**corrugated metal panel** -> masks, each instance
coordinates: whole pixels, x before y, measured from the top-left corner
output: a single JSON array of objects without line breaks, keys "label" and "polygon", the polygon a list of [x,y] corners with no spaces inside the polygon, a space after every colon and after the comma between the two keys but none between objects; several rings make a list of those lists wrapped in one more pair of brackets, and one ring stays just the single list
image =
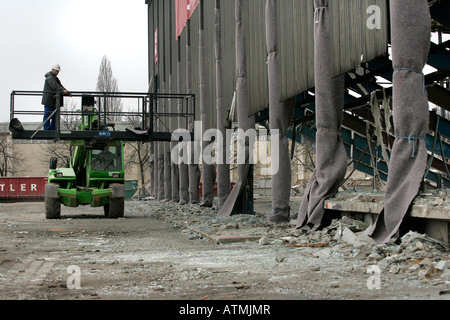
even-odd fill
[{"label": "corrugated metal panel", "polygon": [[[362,62],[370,61],[386,52],[388,37],[387,12],[387,0],[363,0],[359,1],[349,0],[341,0],[337,1],[329,1],[332,24],[333,57],[332,74],[338,75],[352,70]],[[282,101],[314,87],[314,8],[313,1],[284,0],[278,2],[279,61],[280,65],[280,94]],[[381,10],[381,29],[369,29],[366,24],[368,19],[367,8],[372,5],[377,5]],[[263,105],[253,108],[253,113],[265,109]]]},{"label": "corrugated metal panel", "polygon": [[[333,35],[333,59],[332,72],[336,75],[350,71],[360,64],[362,54],[364,63],[386,52],[388,37],[388,5],[386,0],[330,0],[330,11],[333,21],[332,29]],[[279,57],[280,71],[280,94],[283,101],[314,87],[314,9],[312,0],[279,0],[278,6]],[[267,75],[267,53],[265,35],[265,0],[248,0],[245,14],[247,26],[247,70],[249,90],[249,105],[251,115],[266,108],[268,104]],[[221,2],[224,85],[223,92],[224,103],[228,108],[231,104],[236,84],[235,49],[235,1],[222,0]],[[204,1],[205,23],[205,58],[207,65],[207,102],[211,111],[209,121],[215,121],[215,75],[214,34],[214,1]],[[191,19],[192,87],[195,94],[199,94],[198,55],[198,32],[200,25],[200,8],[196,9]],[[381,10],[381,29],[369,29],[366,24],[369,17],[366,9],[372,5],[378,6]],[[185,48],[187,29],[180,36],[183,80],[185,86]],[[196,120],[200,120],[200,107],[197,102]],[[150,7],[163,0],[154,0]],[[164,60],[160,49],[160,64]],[[153,41],[151,32],[149,32],[149,41]],[[163,23],[160,18],[159,29]],[[160,43],[160,47],[169,45]],[[180,93],[186,92],[179,88]],[[175,10],[173,5],[171,11]]]},{"label": "corrugated metal panel", "polygon": [[[340,0],[338,1],[329,1],[332,20],[333,58],[332,73],[337,76],[353,69],[362,62],[367,62],[387,52],[388,38],[388,6],[386,0]],[[314,87],[314,6],[312,0],[284,0],[278,2],[278,20],[280,79],[280,100],[285,100]],[[268,96],[265,88],[267,79],[266,64],[262,60],[262,53],[266,54],[265,39],[264,8],[264,1],[249,0],[249,9],[251,13],[249,20],[249,34],[251,38],[249,50],[249,90],[251,114],[257,113],[267,107]],[[366,20],[370,17],[366,10],[373,5],[380,8],[381,29],[368,29]]]},{"label": "corrugated metal panel", "polygon": [[148,6],[148,53],[149,57],[148,61],[149,75],[148,79],[150,84],[154,75],[155,71],[154,58],[154,50],[155,52],[154,44],[155,20],[155,16],[154,12],[155,8],[155,3],[153,0]]},{"label": "corrugated metal panel", "polygon": [[[179,53],[180,65],[179,64],[181,81],[179,81],[179,87],[177,87],[177,93],[187,93],[186,86],[186,53],[187,37],[187,33],[185,32],[184,31],[178,39],[178,43],[179,41],[178,47],[180,51]],[[179,118],[180,127],[186,129],[187,127],[186,119],[184,118]],[[178,78],[177,81],[178,83]]]},{"label": "corrugated metal panel", "polygon": [[[338,1],[330,1],[330,12],[332,16],[333,24],[332,28],[333,39],[333,72],[336,75],[341,74],[352,70],[362,62],[367,62],[385,53],[386,52],[388,37],[388,25],[387,4],[386,0],[362,0],[358,1],[350,0],[342,0]],[[371,17],[367,10],[371,6],[376,6],[380,9],[381,29],[371,29],[367,27],[367,20]]]},{"label": "corrugated metal panel", "polygon": [[[279,58],[280,78],[280,96],[281,100],[285,100],[298,94],[314,86],[314,6],[312,1],[287,0],[285,1],[278,1],[278,24],[279,50],[278,54]],[[261,110],[255,109],[256,112]]]},{"label": "corrugated metal panel", "polygon": [[198,29],[199,31],[200,22],[199,15],[200,11],[198,8],[193,14],[190,19],[191,53],[192,70],[191,68],[192,76],[191,75],[192,86],[192,93],[196,95],[197,99],[196,100],[196,108],[195,112],[196,116],[195,120],[198,121],[200,120],[200,106],[198,96],[199,98],[199,71],[198,67],[199,59],[199,52],[198,48],[199,44]]},{"label": "corrugated metal panel", "polygon": [[217,114],[215,99],[216,94],[215,85],[216,87],[215,68],[216,61],[214,48],[215,38],[215,17],[214,15],[215,1],[203,1],[205,14],[204,15],[204,36],[206,72],[206,79],[205,83],[206,87],[206,108],[211,111],[206,113],[206,117],[207,129],[212,128],[216,128]]},{"label": "corrugated metal panel", "polygon": [[[215,71],[214,32],[214,25],[215,21],[214,16],[214,1],[205,1],[203,4],[205,12],[204,19],[204,40],[205,50],[203,63],[205,63],[207,72],[205,81],[206,89],[206,96],[205,98],[207,109],[211,111],[206,114],[208,127],[215,127],[216,119],[215,96]],[[201,7],[199,6],[194,12],[191,17],[190,22],[191,57],[192,61],[192,72],[191,76],[192,84],[192,93],[198,97],[200,93],[199,88],[200,83],[199,74],[199,37],[200,23]],[[201,112],[200,108],[199,99],[196,99],[196,121],[200,121]],[[186,30],[181,34],[183,35],[187,34]]]},{"label": "corrugated metal panel", "polygon": [[248,3],[247,11],[244,17],[247,31],[246,36],[247,75],[249,94],[249,110],[250,114],[254,114],[268,106],[268,86],[267,55],[267,49],[265,35],[265,1],[255,0],[248,0],[247,5]]},{"label": "corrugated metal panel", "polygon": [[233,96],[236,89],[236,60],[235,37],[235,10],[234,1],[221,0],[221,14],[222,36],[222,53],[223,75],[223,103],[226,108],[230,109],[231,107]]},{"label": "corrugated metal panel", "polygon": [[[172,24],[171,17],[171,9],[172,1],[162,1],[160,5],[162,10],[161,15],[163,19],[160,19],[161,31],[161,43],[163,43],[161,56],[162,62],[161,68],[162,68],[161,86],[162,92],[169,93],[170,88],[169,83],[171,74],[171,70],[172,56],[171,56],[173,36],[171,24]],[[169,126],[169,117],[161,117],[162,127],[159,131],[170,131]],[[169,107],[169,100],[164,99],[161,104],[161,111],[166,113],[170,112]]]}]

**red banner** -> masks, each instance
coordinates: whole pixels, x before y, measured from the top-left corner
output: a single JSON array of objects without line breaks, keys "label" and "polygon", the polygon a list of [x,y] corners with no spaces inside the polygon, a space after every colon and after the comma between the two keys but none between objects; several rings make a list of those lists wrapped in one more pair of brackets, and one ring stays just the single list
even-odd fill
[{"label": "red banner", "polygon": [[186,21],[188,20],[188,16],[187,5],[190,1],[191,0],[175,0],[176,14],[176,37],[178,38],[181,34],[186,25]]},{"label": "red banner", "polygon": [[177,39],[180,36],[184,29],[186,25],[186,21],[190,19],[193,13],[198,6],[200,1],[201,0],[175,0],[176,14],[176,35]]}]

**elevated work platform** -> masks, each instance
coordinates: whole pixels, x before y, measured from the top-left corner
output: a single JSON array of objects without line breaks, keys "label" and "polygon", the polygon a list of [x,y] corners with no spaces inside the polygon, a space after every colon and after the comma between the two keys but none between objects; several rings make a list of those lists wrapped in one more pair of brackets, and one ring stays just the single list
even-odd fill
[{"label": "elevated work platform", "polygon": [[[44,115],[43,105],[41,111],[31,111],[26,107],[34,99],[33,105],[44,93],[36,91],[13,91],[11,95],[10,116],[10,129],[13,139],[32,140],[74,140],[104,142],[111,141],[140,141],[144,142],[159,141],[179,141],[168,128],[169,121],[177,121],[181,118],[184,125],[183,129],[193,138],[193,130],[189,131],[188,124],[194,121],[195,113],[188,110],[195,110],[195,96],[191,94],[167,94],[86,92],[71,92],[70,96],[71,102],[65,107],[61,96],[55,92],[55,98],[59,107],[55,108],[54,113],[56,130],[43,130],[44,122],[34,130],[25,129],[21,122],[21,118],[37,120],[42,120]],[[181,112],[161,112],[159,106],[170,102]],[[115,122],[127,120],[133,126],[120,130],[116,130]],[[90,123],[89,119],[94,119],[93,124],[88,130],[79,130],[80,123]],[[122,111],[123,107],[132,111]]]}]

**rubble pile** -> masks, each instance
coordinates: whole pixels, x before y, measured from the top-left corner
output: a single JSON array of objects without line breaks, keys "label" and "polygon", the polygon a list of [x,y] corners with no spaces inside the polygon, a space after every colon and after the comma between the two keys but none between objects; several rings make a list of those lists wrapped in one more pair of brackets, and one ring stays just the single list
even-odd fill
[{"label": "rubble pile", "polygon": [[151,206],[145,205],[143,204],[139,206],[142,210],[150,211],[151,215],[162,219],[178,227],[193,226],[215,229],[237,229],[245,227],[251,227],[255,228],[266,227],[270,225],[265,215],[260,213],[249,215],[242,214],[218,218],[217,215],[217,210],[215,207],[209,208],[203,208],[196,204],[179,205],[173,202],[149,201]]},{"label": "rubble pile", "polygon": [[298,247],[316,247],[321,249],[317,253],[318,257],[330,256],[347,259],[362,260],[367,265],[377,265],[381,272],[388,272],[394,274],[401,273],[412,278],[417,278],[427,281],[433,281],[437,283],[450,283],[450,252],[448,244],[411,230],[400,238],[393,238],[391,242],[384,244],[377,243],[364,232],[369,225],[364,222],[344,216],[340,219],[333,220],[330,226],[320,229],[313,229],[305,233],[298,230],[292,230],[291,226],[282,228],[278,227],[271,228],[261,239],[265,239],[259,244],[271,244],[282,243],[287,246]]},{"label": "rubble pile", "polygon": [[[148,212],[153,216],[163,220],[187,234],[190,240],[205,239],[204,234],[228,234],[230,230],[250,232],[258,236],[260,246],[282,246],[296,248],[317,248],[316,257],[332,257],[344,259],[357,260],[366,265],[377,265],[381,272],[388,272],[392,274],[401,274],[412,279],[418,279],[426,281],[432,281],[437,284],[441,283],[450,284],[450,251],[447,244],[432,238],[426,235],[411,231],[399,238],[393,238],[391,242],[384,244],[377,243],[364,232],[369,225],[362,221],[345,216],[339,219],[333,220],[329,226],[322,228],[314,228],[305,233],[295,228],[296,221],[292,219],[290,223],[275,225],[268,223],[265,213],[258,213],[254,215],[236,215],[224,218],[217,218],[217,210],[213,208],[202,208],[198,205],[193,204],[181,206],[175,203],[170,202],[150,201],[151,205],[141,205],[137,207]],[[196,233],[195,230],[202,230],[202,233]]]}]

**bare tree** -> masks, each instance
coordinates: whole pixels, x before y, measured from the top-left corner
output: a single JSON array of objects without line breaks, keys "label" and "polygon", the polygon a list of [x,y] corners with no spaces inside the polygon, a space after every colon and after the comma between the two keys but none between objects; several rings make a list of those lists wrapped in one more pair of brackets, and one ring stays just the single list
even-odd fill
[{"label": "bare tree", "polygon": [[81,118],[82,116],[81,111],[78,107],[77,102],[73,100],[69,100],[69,102],[65,104],[64,109],[66,109],[61,112],[61,128],[64,130],[79,130],[79,127],[81,123]]},{"label": "bare tree", "polygon": [[[140,176],[141,180],[141,185],[140,196],[145,196],[145,176],[146,168],[149,168],[148,164],[150,155],[150,143],[144,143],[139,141],[137,142],[130,142],[125,145],[130,150],[125,163],[125,170],[135,165],[139,167]],[[134,116],[128,116],[127,119],[132,123],[133,127],[137,127],[141,118]]]},{"label": "bare tree", "polygon": [[[53,142],[42,145],[43,152],[38,158],[41,162],[46,164],[49,163],[50,158],[58,158],[58,167],[66,167],[69,165],[68,160],[73,156],[73,152],[74,148],[71,146],[69,141],[59,141],[57,142]],[[77,108],[77,103],[72,100],[63,107],[66,109],[62,111],[60,120],[61,122],[61,128],[64,130],[78,130],[81,122],[81,113]]]},{"label": "bare tree", "polygon": [[49,143],[41,145],[42,147],[42,153],[38,156],[38,160],[43,163],[48,164],[51,158],[56,158],[57,160],[58,167],[68,167],[70,158],[72,153],[72,148],[67,141],[60,141],[53,143]]},{"label": "bare tree", "polygon": [[[119,92],[118,83],[117,79],[113,75],[111,63],[105,54],[102,59],[99,71],[97,82],[97,91],[99,92],[112,93]],[[115,113],[120,112],[123,110],[122,103],[120,98],[112,97],[108,98],[101,98],[99,103],[102,107],[107,112],[107,116],[111,122],[118,121],[122,120],[120,116]]]},{"label": "bare tree", "polygon": [[16,169],[16,164],[23,162],[24,158],[21,154],[12,151],[12,143],[9,134],[1,134],[0,137],[0,176],[5,177],[9,176],[13,176],[19,173],[21,171]]}]

